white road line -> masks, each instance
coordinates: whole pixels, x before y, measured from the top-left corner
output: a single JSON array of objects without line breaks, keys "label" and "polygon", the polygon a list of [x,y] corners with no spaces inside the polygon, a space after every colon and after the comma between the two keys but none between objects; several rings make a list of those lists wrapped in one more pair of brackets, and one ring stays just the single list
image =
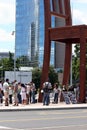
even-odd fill
[{"label": "white road line", "polygon": [[[67,125],[69,126],[66,125],[62,126],[64,125],[60,126],[56,126],[48,127],[36,128],[30,128],[30,130],[48,130],[61,128],[69,128],[73,127],[71,128],[76,127],[74,128],[78,127],[82,127],[87,126],[87,124],[82,124],[84,125]],[[29,130],[29,128],[28,128],[24,130]]]},{"label": "white road line", "polygon": [[[65,121],[65,117],[51,117],[53,118],[47,117],[40,117],[42,118],[38,118],[28,119],[20,119],[16,120],[18,119],[15,119],[11,120],[13,119],[9,120],[1,120],[0,122],[22,122],[29,121],[33,121],[46,120],[63,120],[64,119]],[[67,116],[66,119],[73,119],[76,118],[74,119],[82,118],[87,119],[87,115],[85,116],[86,115],[82,116]]]},{"label": "white road line", "polygon": [[12,128],[1,126],[0,125],[0,129],[12,129]]},{"label": "white road line", "polygon": [[[12,128],[8,127],[0,126],[0,130],[4,129],[3,130],[5,129],[6,130],[21,130],[17,128]],[[20,129],[23,130],[25,129]]]}]

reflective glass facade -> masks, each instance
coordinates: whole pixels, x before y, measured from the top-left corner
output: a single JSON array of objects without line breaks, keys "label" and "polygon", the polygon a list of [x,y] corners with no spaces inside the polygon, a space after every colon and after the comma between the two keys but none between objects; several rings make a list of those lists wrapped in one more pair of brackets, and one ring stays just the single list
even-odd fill
[{"label": "reflective glass facade", "polygon": [[[44,11],[43,0],[16,0],[16,29],[15,27],[16,33],[15,46],[16,58],[18,58],[20,57],[22,64],[22,65],[26,66],[24,65],[32,66],[37,63],[37,65],[42,66],[43,62],[43,58],[44,44]],[[52,53],[51,64],[55,63],[54,62],[54,59],[53,50],[52,48],[51,55]],[[27,62],[27,60],[23,60],[22,57],[25,57],[29,59],[29,63],[25,63]]]},{"label": "reflective glass facade", "polygon": [[[16,58],[18,58],[22,59],[22,65],[26,66],[27,64],[28,66],[31,65],[31,67],[34,63],[38,62],[38,51],[39,53],[38,48],[39,48],[38,37],[39,37],[38,34],[39,34],[38,29],[39,25],[38,27],[38,0],[37,1],[35,0],[16,0],[16,30],[15,28],[16,32],[15,47]],[[29,63],[25,63],[28,61],[29,59]],[[21,58],[24,57],[26,58]]]}]

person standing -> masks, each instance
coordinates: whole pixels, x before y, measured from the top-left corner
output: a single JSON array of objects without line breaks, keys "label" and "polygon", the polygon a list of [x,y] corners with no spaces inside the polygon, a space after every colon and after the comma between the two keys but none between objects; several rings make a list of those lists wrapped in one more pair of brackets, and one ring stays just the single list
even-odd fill
[{"label": "person standing", "polygon": [[18,106],[18,82],[15,80],[13,83],[13,91],[14,101],[14,105],[12,106]]},{"label": "person standing", "polygon": [[26,87],[22,82],[21,87],[21,94],[22,104],[25,105],[26,105],[27,98],[26,95]]},{"label": "person standing", "polygon": [[9,103],[12,104],[12,100],[13,92],[13,87],[11,83],[9,86]]},{"label": "person standing", "polygon": [[18,86],[18,91],[17,95],[18,99],[18,103],[21,104],[22,103],[21,96],[21,83],[19,81]]},{"label": "person standing", "polygon": [[0,102],[2,105],[3,101],[3,87],[1,79],[0,81]]},{"label": "person standing", "polygon": [[58,87],[58,83],[56,83],[55,82],[53,91],[54,93],[54,102],[53,103],[57,104],[58,102],[58,96],[59,92]]},{"label": "person standing", "polygon": [[9,79],[5,79],[7,80],[3,83],[3,88],[5,100],[5,106],[8,106],[9,105],[8,101],[9,97]]},{"label": "person standing", "polygon": [[51,83],[48,81],[47,81],[43,83],[43,105],[49,105],[50,101],[50,96],[49,98],[50,90],[52,87]]},{"label": "person standing", "polygon": [[32,99],[31,103],[35,103],[36,102],[35,99],[35,92],[36,90],[35,85],[32,81],[31,84],[31,101]]},{"label": "person standing", "polygon": [[30,96],[31,88],[31,84],[29,82],[26,86],[26,94],[27,100],[27,104],[31,103],[31,94]]}]

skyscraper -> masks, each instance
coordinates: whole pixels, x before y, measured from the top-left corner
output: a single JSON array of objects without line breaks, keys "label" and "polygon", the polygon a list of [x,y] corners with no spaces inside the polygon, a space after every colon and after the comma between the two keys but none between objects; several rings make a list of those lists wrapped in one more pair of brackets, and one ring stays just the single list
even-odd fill
[{"label": "skyscraper", "polygon": [[[44,11],[43,0],[16,0],[16,29],[15,27],[16,32],[15,47],[16,58],[20,58],[20,61],[21,65],[28,66],[35,66],[35,64],[41,66],[42,66],[43,62],[43,58],[44,44]],[[54,55],[53,48],[52,46],[51,55],[51,64],[55,63],[54,62]],[[29,63],[28,61],[29,59]]]},{"label": "skyscraper", "polygon": [[[39,14],[38,15],[39,11],[39,7],[38,9],[39,4],[38,0],[16,0],[16,29],[15,27],[16,32],[15,47],[16,58],[20,58],[20,62],[22,59],[22,65],[26,66],[27,64],[27,66],[35,64],[37,62],[38,64],[38,54],[39,44],[38,40],[39,34],[39,22],[38,18]],[[26,61],[30,60],[29,61],[29,62]]]}]

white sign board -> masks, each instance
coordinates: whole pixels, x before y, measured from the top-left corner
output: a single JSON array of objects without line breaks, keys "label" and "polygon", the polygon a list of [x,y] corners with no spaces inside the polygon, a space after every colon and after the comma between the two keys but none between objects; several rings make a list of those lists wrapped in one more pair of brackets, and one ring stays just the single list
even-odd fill
[{"label": "white sign board", "polygon": [[12,81],[17,80],[17,82],[26,83],[33,81],[32,80],[32,72],[30,71],[16,71],[14,74],[14,71],[5,71],[5,79],[8,78],[10,82],[14,82]]}]

